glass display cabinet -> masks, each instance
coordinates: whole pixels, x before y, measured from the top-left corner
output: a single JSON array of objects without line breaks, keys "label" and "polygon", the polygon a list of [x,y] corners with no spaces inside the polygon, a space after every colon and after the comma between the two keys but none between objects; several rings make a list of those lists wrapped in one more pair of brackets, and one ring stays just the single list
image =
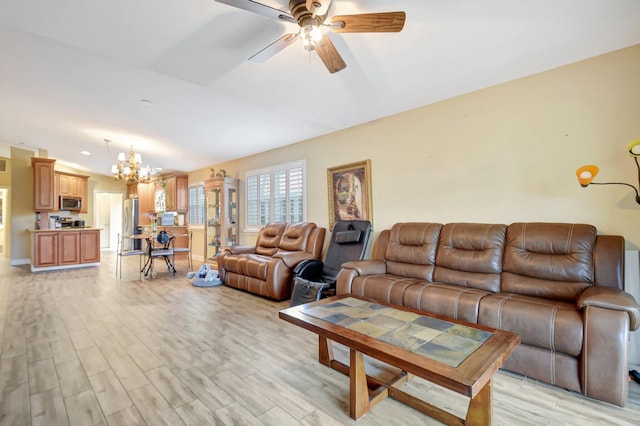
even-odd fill
[{"label": "glass display cabinet", "polygon": [[238,179],[226,177],[217,177],[205,181],[204,187],[205,193],[205,248],[206,262],[215,262],[217,257],[224,248],[236,245],[238,244],[238,222],[239,218],[238,205]]}]

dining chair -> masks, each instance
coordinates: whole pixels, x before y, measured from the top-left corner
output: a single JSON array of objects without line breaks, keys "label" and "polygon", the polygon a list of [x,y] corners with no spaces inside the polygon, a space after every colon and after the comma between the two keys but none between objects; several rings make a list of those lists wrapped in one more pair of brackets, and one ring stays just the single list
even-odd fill
[{"label": "dining chair", "polygon": [[187,238],[187,247],[174,247],[174,253],[187,253],[189,270],[191,271],[193,270],[192,261],[192,253],[191,255],[192,247],[192,231],[190,231],[186,234],[179,234],[174,236],[177,238]]},{"label": "dining chair", "polygon": [[121,280],[122,270],[122,258],[124,257],[139,256],[139,279],[142,275],[142,261],[146,254],[146,250],[138,249],[124,250],[124,244],[125,238],[118,233],[117,236],[117,248],[116,271],[116,277],[119,277]]},{"label": "dining chair", "polygon": [[167,266],[169,272],[173,275],[175,275],[176,271],[174,264],[175,255],[174,248],[175,235],[170,235],[164,231],[162,231],[157,235],[156,242],[156,247],[152,247],[150,251],[150,263],[151,277],[154,277],[154,260],[158,258],[163,258]]}]

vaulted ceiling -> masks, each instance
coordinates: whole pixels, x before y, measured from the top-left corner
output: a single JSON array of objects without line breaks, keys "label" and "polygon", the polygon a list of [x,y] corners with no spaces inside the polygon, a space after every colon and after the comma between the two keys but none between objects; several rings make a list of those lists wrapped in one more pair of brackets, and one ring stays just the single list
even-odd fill
[{"label": "vaulted ceiling", "polygon": [[[298,41],[262,64],[246,60],[285,33],[296,32],[299,27],[210,0],[0,0],[0,144],[47,149],[50,156],[71,166],[95,173],[108,174],[118,152],[134,148],[148,165],[186,172],[319,136],[410,109],[640,43],[640,2],[636,0],[389,0],[333,1],[332,14],[396,11],[406,11],[404,31],[397,33],[330,34],[332,41],[348,65],[346,69],[331,75],[314,52],[306,52]],[[264,0],[264,4],[287,11],[287,0]]]}]

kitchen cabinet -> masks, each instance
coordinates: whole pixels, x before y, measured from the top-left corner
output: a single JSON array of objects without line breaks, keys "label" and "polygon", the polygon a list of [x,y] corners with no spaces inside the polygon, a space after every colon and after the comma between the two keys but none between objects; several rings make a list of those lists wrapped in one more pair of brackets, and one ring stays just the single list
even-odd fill
[{"label": "kitchen cabinet", "polygon": [[59,201],[60,195],[72,197],[77,197],[81,199],[81,208],[80,213],[88,213],[88,176],[72,174],[73,173],[59,172],[55,172],[55,211],[59,210]]},{"label": "kitchen cabinet", "polygon": [[82,200],[80,213],[88,213],[88,202],[89,198],[88,193],[88,178],[84,179],[81,179],[80,183],[81,189],[81,198]]},{"label": "kitchen cabinet", "polygon": [[66,231],[58,233],[58,265],[67,265],[80,263],[80,231]]},{"label": "kitchen cabinet", "polygon": [[61,230],[32,230],[31,271],[55,270],[99,265],[100,259],[100,229],[84,229],[80,230],[68,229]]},{"label": "kitchen cabinet", "polygon": [[58,266],[58,232],[47,232],[45,233],[37,233],[34,235],[33,262],[34,266],[39,268],[44,267]]},{"label": "kitchen cabinet", "polygon": [[56,207],[55,192],[55,172],[54,174],[55,159],[51,159],[32,157],[32,164],[34,171],[34,211],[39,212],[53,211]]},{"label": "kitchen cabinet", "polygon": [[71,175],[64,173],[59,173],[60,177],[60,195],[67,196],[81,197],[80,182],[80,178],[77,176]]},{"label": "kitchen cabinet", "polygon": [[130,198],[138,198],[139,219],[138,222],[139,225],[150,225],[150,216],[155,213],[155,183],[138,183],[136,184],[131,184],[127,185],[127,196]]},{"label": "kitchen cabinet", "polygon": [[170,176],[165,179],[166,187],[166,211],[173,212],[188,212],[188,176]]},{"label": "kitchen cabinet", "polygon": [[80,263],[84,264],[100,262],[100,230],[96,229],[94,230],[85,230],[80,233]]},{"label": "kitchen cabinet", "polygon": [[218,177],[212,179],[206,180],[204,185],[205,195],[205,261],[215,261],[217,257],[224,248],[236,245],[238,244],[238,180],[233,178],[223,177]]}]

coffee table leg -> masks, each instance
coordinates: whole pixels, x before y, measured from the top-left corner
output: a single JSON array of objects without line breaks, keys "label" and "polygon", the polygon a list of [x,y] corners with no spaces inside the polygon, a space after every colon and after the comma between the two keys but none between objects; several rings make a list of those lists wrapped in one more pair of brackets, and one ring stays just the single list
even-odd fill
[{"label": "coffee table leg", "polygon": [[368,412],[370,400],[369,397],[369,392],[367,384],[367,378],[365,370],[363,353],[350,349],[350,370],[349,374],[350,380],[350,416],[354,419],[358,419]]},{"label": "coffee table leg", "polygon": [[332,367],[332,362],[334,359],[332,344],[329,340],[324,337],[319,336],[319,353],[318,355],[320,363],[329,367]]},{"label": "coffee table leg", "polygon": [[492,383],[490,379],[480,392],[470,401],[465,422],[464,425],[491,425],[492,411]]}]

